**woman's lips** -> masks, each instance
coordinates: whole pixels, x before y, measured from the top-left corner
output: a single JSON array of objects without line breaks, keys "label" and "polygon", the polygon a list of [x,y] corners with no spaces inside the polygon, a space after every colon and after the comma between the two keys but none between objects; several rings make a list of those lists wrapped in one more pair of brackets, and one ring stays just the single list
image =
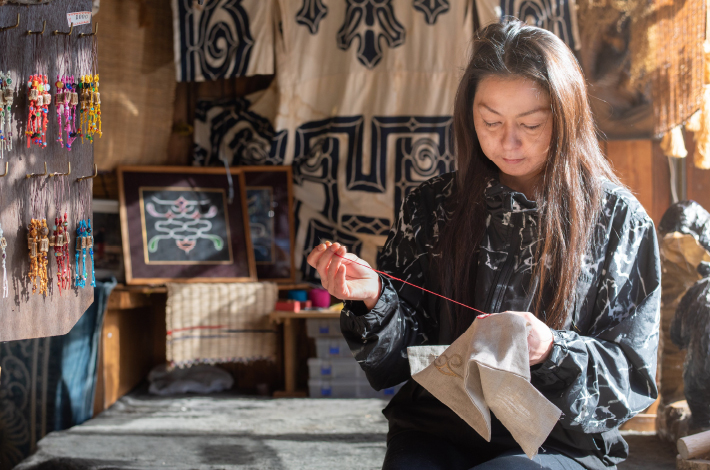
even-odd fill
[{"label": "woman's lips", "polygon": [[505,162],[509,164],[516,164],[520,163],[525,159],[509,159],[503,158],[504,162]]}]

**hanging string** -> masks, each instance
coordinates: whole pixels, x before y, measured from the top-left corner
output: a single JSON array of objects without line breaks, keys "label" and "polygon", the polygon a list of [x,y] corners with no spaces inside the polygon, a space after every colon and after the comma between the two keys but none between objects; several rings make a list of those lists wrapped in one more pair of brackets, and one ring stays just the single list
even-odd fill
[{"label": "hanging string", "polygon": [[346,258],[334,252],[334,255],[350,263],[353,263],[358,265],[369,269],[377,273],[385,276],[393,280],[403,283],[421,290],[428,293],[439,297],[464,307],[485,315],[489,315],[479,310],[474,308],[449,298],[437,293],[411,283],[393,276],[385,272],[377,270],[367,265]]}]

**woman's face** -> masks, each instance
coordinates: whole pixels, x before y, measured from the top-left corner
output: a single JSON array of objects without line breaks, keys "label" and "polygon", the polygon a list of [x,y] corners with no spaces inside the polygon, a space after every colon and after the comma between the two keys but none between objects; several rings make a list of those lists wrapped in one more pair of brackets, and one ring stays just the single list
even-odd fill
[{"label": "woman's face", "polygon": [[520,77],[507,77],[489,76],[479,81],[473,105],[474,125],[483,153],[499,167],[501,181],[514,189],[528,193],[541,171],[546,160],[551,139],[552,127],[552,117],[550,100],[547,94],[533,82]]}]

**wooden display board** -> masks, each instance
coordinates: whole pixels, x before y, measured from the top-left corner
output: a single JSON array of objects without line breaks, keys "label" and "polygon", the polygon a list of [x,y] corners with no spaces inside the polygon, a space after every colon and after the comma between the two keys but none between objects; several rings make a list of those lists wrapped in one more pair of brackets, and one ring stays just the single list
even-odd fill
[{"label": "wooden display board", "polygon": [[[56,142],[57,128],[55,104],[49,106],[49,120],[47,130],[47,147],[43,149],[34,145],[28,149],[24,133],[28,114],[27,97],[27,82],[30,76],[39,72],[48,75],[54,97],[54,85],[58,72],[57,46],[62,49],[64,35],[52,35],[52,31],[69,32],[67,14],[75,12],[91,12],[92,0],[55,0],[48,4],[32,5],[7,4],[0,7],[0,29],[17,24],[19,12],[19,26],[0,32],[0,68],[4,72],[10,71],[15,89],[13,108],[13,150],[6,153],[0,163],[0,175],[8,161],[9,170],[7,176],[0,178],[0,221],[7,243],[7,274],[9,286],[9,298],[0,298],[0,341],[6,341],[58,335],[67,333],[93,301],[93,287],[79,288],[72,287],[60,295],[56,283],[56,263],[50,248],[48,270],[50,289],[47,295],[34,295],[27,274],[29,267],[27,229],[30,218],[30,189],[32,179],[25,178],[27,173],[43,173],[45,161],[48,173],[66,173],[70,162],[72,174],[59,178],[67,178],[71,192],[69,217],[72,240],[69,255],[73,270],[77,217],[72,212],[78,205],[79,195],[77,177],[93,175],[93,145],[78,138],[69,151]],[[92,37],[78,35],[92,33],[92,23],[74,27],[69,43],[74,65],[74,75],[81,75],[78,65],[79,52],[87,53],[92,46]],[[56,212],[53,206],[51,193],[52,179],[43,175],[49,192],[47,218],[51,230]],[[91,198],[92,179],[82,183],[83,197]],[[38,38],[27,34],[27,30],[42,31],[45,20],[44,33]],[[36,70],[35,55],[45,64],[44,70]],[[35,53],[34,44],[41,45]]]}]

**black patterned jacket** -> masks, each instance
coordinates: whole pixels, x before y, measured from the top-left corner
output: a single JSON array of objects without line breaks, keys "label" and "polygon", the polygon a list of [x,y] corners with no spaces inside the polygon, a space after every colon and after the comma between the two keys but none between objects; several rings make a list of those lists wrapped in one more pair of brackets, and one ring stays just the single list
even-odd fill
[{"label": "black patterned jacket", "polygon": [[[549,360],[531,369],[531,382],[564,413],[542,448],[554,449],[572,457],[587,468],[610,468],[627,457],[629,448],[617,430],[620,425],[649,406],[658,397],[655,381],[660,313],[660,258],[654,224],[637,201],[627,190],[605,181],[603,203],[589,251],[584,258],[574,309],[564,330],[553,330],[554,344]],[[374,308],[368,312],[362,302],[346,302],[341,317],[341,330],[373,387],[379,390],[409,380],[383,411],[390,424],[388,439],[403,430],[414,429],[443,436],[465,448],[503,452],[517,446],[500,422],[494,420],[491,443],[487,443],[454,413],[410,378],[406,347],[427,344],[451,344],[454,339],[438,314],[442,299],[382,276],[382,295]],[[531,311],[532,296],[528,294],[535,252],[538,215],[535,202],[493,180],[485,190],[488,215],[479,257],[474,307],[485,312]],[[407,196],[380,258],[380,270],[438,293],[437,276],[433,271],[431,253],[441,228],[451,215],[447,208],[456,184],[453,172],[427,181]]]}]

